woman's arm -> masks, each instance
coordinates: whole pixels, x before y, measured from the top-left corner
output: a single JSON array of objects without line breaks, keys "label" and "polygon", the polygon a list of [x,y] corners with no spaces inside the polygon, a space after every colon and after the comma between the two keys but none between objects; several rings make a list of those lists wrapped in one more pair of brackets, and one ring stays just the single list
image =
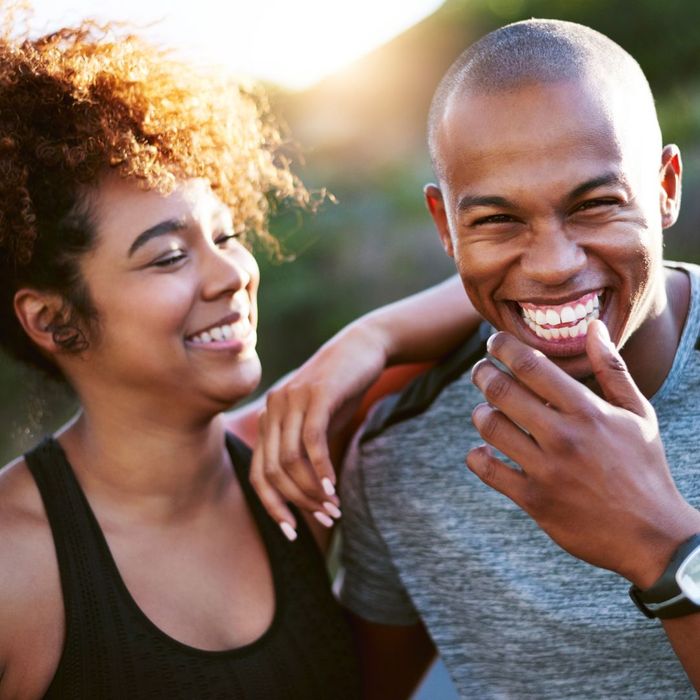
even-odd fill
[{"label": "woman's arm", "polygon": [[[342,453],[362,398],[390,364],[434,362],[454,348],[476,329],[481,319],[467,298],[459,279],[455,276],[430,289],[379,309],[361,317],[332,338],[298,370],[282,380],[268,392],[265,408],[259,412],[258,427],[259,433],[251,470],[251,480],[266,508],[275,520],[295,525],[294,518],[285,503],[289,501],[306,510],[327,515],[332,514],[333,508],[323,504],[339,505],[334,493],[335,475],[331,457]],[[394,377],[390,388],[383,388],[382,379],[376,388],[377,395],[396,390],[422,368],[401,369],[398,386]]]}]

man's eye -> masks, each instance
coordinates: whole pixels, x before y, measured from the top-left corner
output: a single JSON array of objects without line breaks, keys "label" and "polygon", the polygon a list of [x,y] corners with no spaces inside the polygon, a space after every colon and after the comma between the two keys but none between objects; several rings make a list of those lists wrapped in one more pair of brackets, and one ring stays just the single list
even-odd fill
[{"label": "man's eye", "polygon": [[599,199],[594,199],[583,202],[576,207],[574,211],[582,211],[609,206],[614,206],[617,202],[617,200],[610,198],[597,198]]},{"label": "man's eye", "polygon": [[490,216],[480,217],[472,223],[477,226],[482,225],[494,224],[511,223],[515,220],[511,215],[501,214],[488,215]]}]

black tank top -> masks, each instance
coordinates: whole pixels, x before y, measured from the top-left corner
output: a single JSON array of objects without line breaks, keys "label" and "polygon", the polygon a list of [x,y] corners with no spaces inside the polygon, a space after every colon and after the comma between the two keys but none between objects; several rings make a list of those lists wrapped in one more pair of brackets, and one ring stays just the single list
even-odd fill
[{"label": "black tank top", "polygon": [[332,595],[323,559],[302,518],[298,518],[298,540],[289,543],[262,507],[247,478],[251,450],[229,434],[227,444],[235,470],[269,556],[274,581],[275,609],[272,624],[262,636],[246,646],[224,651],[203,651],[174,640],[155,626],[138,607],[123,582],[103,534],[60,445],[50,437],[25,456],[44,503],[56,547],[65,612],[65,642],[57,670],[45,696],[46,700],[164,700],[267,699],[301,700],[359,698],[359,682],[350,637],[343,615]]}]

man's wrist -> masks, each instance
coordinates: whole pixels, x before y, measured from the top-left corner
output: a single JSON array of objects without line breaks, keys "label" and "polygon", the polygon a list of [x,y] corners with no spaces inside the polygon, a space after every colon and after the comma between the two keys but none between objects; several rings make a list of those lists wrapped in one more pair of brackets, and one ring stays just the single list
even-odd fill
[{"label": "man's wrist", "polygon": [[680,545],[693,535],[700,532],[700,513],[688,504],[684,509],[683,518],[674,518],[674,522],[662,531],[658,531],[652,536],[646,536],[638,550],[639,554],[634,559],[634,569],[624,575],[633,585],[642,590],[646,590],[656,582],[663,573]]},{"label": "man's wrist", "polygon": [[675,551],[669,563],[657,581],[645,590],[632,585],[629,590],[630,597],[642,613],[649,618],[671,618],[680,617],[700,612],[700,533],[696,533],[685,540]]}]

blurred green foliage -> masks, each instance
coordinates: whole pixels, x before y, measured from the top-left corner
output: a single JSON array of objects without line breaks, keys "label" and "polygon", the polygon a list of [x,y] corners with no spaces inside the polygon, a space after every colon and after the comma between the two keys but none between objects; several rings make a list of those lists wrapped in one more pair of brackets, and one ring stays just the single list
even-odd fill
[{"label": "blurred green foliage", "polygon": [[[678,223],[667,235],[666,257],[700,262],[700,154],[700,41],[700,4],[689,0],[487,0],[452,0],[423,22],[332,78],[302,94],[275,94],[275,101],[301,146],[306,162],[299,172],[311,188],[328,188],[337,201],[327,200],[317,215],[282,213],[271,224],[294,261],[279,263],[259,254],[262,272],[259,347],[264,369],[263,388],[304,360],[317,346],[355,316],[379,304],[403,296],[446,277],[454,268],[443,252],[422,204],[421,186],[432,177],[424,143],[424,123],[430,98],[441,75],[460,51],[479,36],[504,23],[532,17],[560,18],[584,23],[610,36],[636,57],[647,74],[655,94],[665,140],[679,143],[684,154],[685,172],[683,213]],[[4,428],[0,437],[0,457],[3,461],[35,440],[37,435],[66,418],[73,405],[70,398],[4,359],[0,359],[0,419]]]}]

